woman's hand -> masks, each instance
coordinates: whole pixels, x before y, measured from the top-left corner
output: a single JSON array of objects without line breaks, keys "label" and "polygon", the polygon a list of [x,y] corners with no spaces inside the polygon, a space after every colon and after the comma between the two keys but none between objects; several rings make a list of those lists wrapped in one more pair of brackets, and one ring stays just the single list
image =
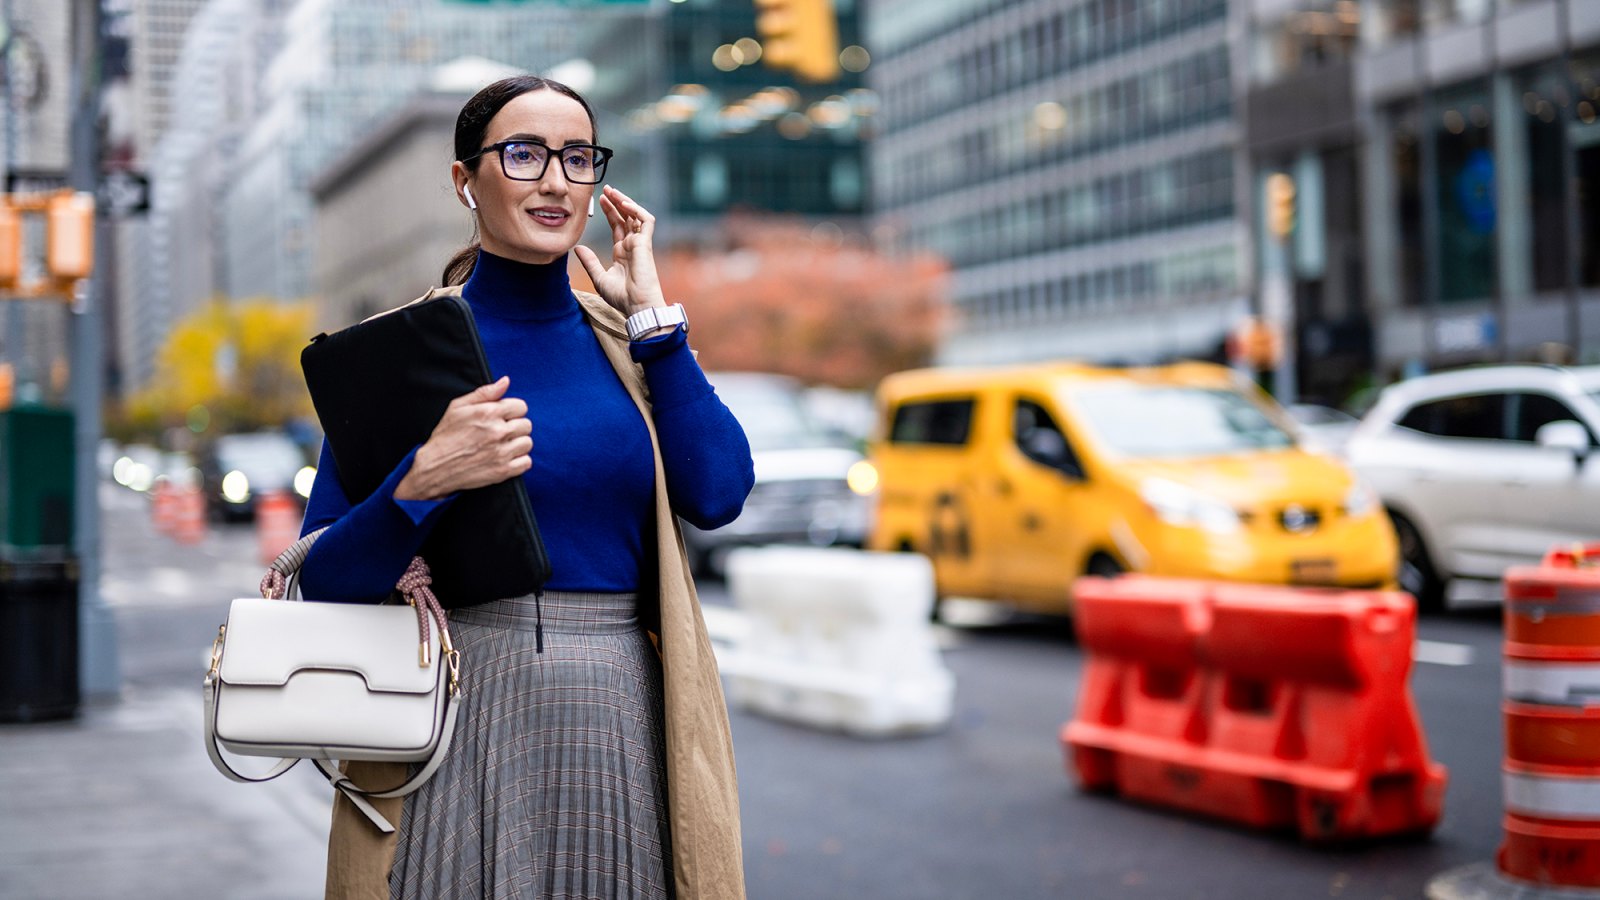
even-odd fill
[{"label": "woman's hand", "polygon": [[436,499],[460,491],[498,483],[520,475],[531,469],[531,425],[524,400],[504,397],[510,380],[504,377],[452,400],[428,440],[416,452],[411,469],[396,488],[394,495],[399,500]]},{"label": "woman's hand", "polygon": [[593,251],[580,244],[574,251],[601,297],[625,316],[653,306],[664,306],[665,302],[653,256],[652,243],[656,218],[636,202],[607,184],[597,200],[611,227],[613,239],[613,258],[610,267],[604,266]]}]

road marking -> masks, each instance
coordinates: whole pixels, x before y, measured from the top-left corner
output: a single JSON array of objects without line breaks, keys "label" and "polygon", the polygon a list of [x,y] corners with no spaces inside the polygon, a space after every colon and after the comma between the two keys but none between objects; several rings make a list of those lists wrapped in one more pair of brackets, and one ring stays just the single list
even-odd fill
[{"label": "road marking", "polygon": [[1451,666],[1466,666],[1472,664],[1474,655],[1474,648],[1470,645],[1424,640],[1417,640],[1414,648],[1413,657],[1415,662]]}]

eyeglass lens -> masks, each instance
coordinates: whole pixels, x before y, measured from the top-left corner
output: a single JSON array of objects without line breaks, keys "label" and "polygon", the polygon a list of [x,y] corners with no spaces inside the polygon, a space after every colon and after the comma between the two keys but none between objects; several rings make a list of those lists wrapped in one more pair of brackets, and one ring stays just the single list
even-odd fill
[{"label": "eyeglass lens", "polygon": [[[546,172],[552,149],[537,143],[512,143],[502,146],[501,154],[506,175],[512,179],[537,180]],[[571,181],[577,183],[596,183],[600,181],[604,171],[606,160],[605,153],[598,148],[587,146],[569,146],[557,152],[565,175]]]}]

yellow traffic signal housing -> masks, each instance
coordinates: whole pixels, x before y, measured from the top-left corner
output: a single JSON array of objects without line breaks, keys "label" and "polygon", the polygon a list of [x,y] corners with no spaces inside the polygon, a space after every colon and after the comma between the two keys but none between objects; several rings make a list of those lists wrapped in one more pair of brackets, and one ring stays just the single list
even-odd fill
[{"label": "yellow traffic signal housing", "polygon": [[758,9],[757,28],[763,44],[762,60],[771,67],[790,70],[800,78],[813,82],[828,82],[838,80],[840,69],[837,23],[832,0],[754,0]]},{"label": "yellow traffic signal housing", "polygon": [[0,289],[16,288],[21,276],[22,252],[22,226],[21,215],[8,203],[0,202]]},{"label": "yellow traffic signal housing", "polygon": [[47,269],[52,277],[64,280],[87,278],[93,269],[93,237],[95,205],[93,195],[85,192],[64,192],[51,197],[46,210],[46,259]]},{"label": "yellow traffic signal housing", "polygon": [[1278,240],[1286,239],[1293,231],[1296,223],[1296,187],[1292,177],[1282,172],[1275,172],[1266,178],[1267,224],[1269,233]]}]

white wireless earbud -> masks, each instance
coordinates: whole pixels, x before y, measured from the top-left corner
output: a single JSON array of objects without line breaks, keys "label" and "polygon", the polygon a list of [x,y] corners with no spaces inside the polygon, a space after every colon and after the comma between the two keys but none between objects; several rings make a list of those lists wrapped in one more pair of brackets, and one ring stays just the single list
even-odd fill
[{"label": "white wireless earbud", "polygon": [[462,192],[470,210],[477,210],[477,205],[468,185],[463,185]]},{"label": "white wireless earbud", "polygon": [[588,216],[592,218],[595,214],[595,203],[592,194],[588,202]]}]

